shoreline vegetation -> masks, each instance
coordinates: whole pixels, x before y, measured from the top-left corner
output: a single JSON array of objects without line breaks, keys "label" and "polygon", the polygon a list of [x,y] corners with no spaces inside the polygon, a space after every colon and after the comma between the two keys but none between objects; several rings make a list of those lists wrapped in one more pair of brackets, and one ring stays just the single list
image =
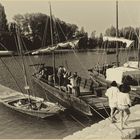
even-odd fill
[{"label": "shoreline vegetation", "polygon": [[[78,53],[82,52],[80,53],[85,52],[89,52],[102,53],[106,53],[106,55],[108,55],[107,51],[112,52],[116,49],[111,49],[113,48],[109,49],[105,50],[106,49],[97,48],[99,49],[63,49],[55,50],[54,52],[56,53],[54,54],[67,53],[79,52]],[[15,56],[19,56],[17,52],[12,51],[8,51],[10,52],[9,54],[7,50],[6,52],[8,53],[3,53],[3,51],[1,52],[0,50],[0,57],[6,57]],[[29,52],[25,52],[24,55],[28,56],[29,55],[33,55],[31,56],[38,55],[51,55],[53,51],[41,53],[37,54],[32,54],[32,51],[27,51]],[[119,51],[127,51],[126,48],[119,48]],[[117,53],[113,52],[115,53],[109,53],[114,55]],[[138,50],[136,49],[132,49],[136,51]]]},{"label": "shoreline vegetation", "polygon": [[[0,51],[13,51],[13,55],[18,55],[18,50],[16,42],[15,44],[16,36],[16,31],[17,25],[19,29],[20,28],[21,35],[23,48],[25,53],[25,55],[31,55],[32,51],[37,51],[42,48],[45,48],[45,46],[50,46],[51,44],[51,34],[50,36],[51,30],[47,28],[51,27],[50,26],[50,22],[54,23],[56,29],[53,29],[53,33],[57,28],[57,32],[55,32],[53,39],[53,44],[63,43],[67,41],[72,42],[70,41],[78,39],[79,41],[77,46],[74,50],[74,51],[78,52],[97,51],[105,50],[108,51],[108,54],[113,54],[115,53],[116,41],[105,41],[103,40],[103,36],[115,37],[116,35],[116,28],[112,26],[106,29],[104,34],[102,33],[101,32],[99,36],[96,35],[96,31],[94,30],[92,31],[90,36],[85,30],[84,27],[79,28],[77,25],[63,21],[58,18],[52,19],[51,19],[47,12],[46,14],[40,13],[34,13],[18,14],[13,16],[13,18],[14,22],[10,22],[9,24],[6,18],[6,13],[4,7],[1,3],[0,6],[0,10],[2,11],[0,14],[1,18],[0,25]],[[134,28],[134,27],[129,26],[121,29],[119,29],[119,37],[131,40],[135,41],[134,42],[134,44],[133,49],[139,48],[138,47],[138,40],[137,36],[139,35],[139,29],[138,27]],[[63,52],[72,52],[73,50],[68,48],[66,49],[55,50],[56,53]],[[126,44],[121,41],[118,42],[119,50],[121,47],[122,51],[125,47],[126,49]],[[5,56],[10,54],[4,54],[0,53],[0,56],[4,55]],[[52,51],[45,53],[46,54],[50,54],[51,52]]]}]

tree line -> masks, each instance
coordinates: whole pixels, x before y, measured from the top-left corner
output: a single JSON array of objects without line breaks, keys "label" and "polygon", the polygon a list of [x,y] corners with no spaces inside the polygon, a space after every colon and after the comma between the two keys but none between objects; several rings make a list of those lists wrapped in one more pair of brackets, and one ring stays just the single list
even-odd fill
[{"label": "tree line", "polygon": [[[84,49],[88,48],[89,49],[104,48],[104,49],[107,48],[116,48],[116,41],[111,41],[111,42],[107,40],[105,41],[103,41],[103,35],[101,32],[99,36],[96,36],[95,32],[97,31],[94,31],[92,32],[90,37],[86,36],[88,35],[86,33],[83,38],[79,41],[79,47],[80,49]],[[118,30],[118,37],[124,38],[126,39],[133,40],[134,42],[133,48],[134,46],[134,48],[138,48],[138,43],[139,43],[138,39],[139,33],[139,29],[137,26],[136,28],[129,26],[130,27],[125,27]],[[104,34],[105,36],[116,37],[116,28],[113,26],[110,27],[106,29]],[[126,47],[126,43],[124,43],[120,41],[118,41],[118,46],[122,48],[125,48]]]},{"label": "tree line", "polygon": [[[3,46],[4,46],[9,50],[17,51],[16,40],[16,30],[17,26],[20,27],[20,30],[22,38],[27,47],[23,49],[31,50],[40,49],[38,48],[45,47],[52,44],[51,43],[52,41],[51,37],[51,33],[52,33],[53,39],[53,43],[56,44],[60,42],[64,42],[67,40],[71,40],[76,38],[80,38],[79,39],[78,49],[86,49],[107,48],[115,48],[115,41],[108,43],[108,41],[103,41],[103,36],[102,32],[99,36],[96,36],[96,31],[92,32],[90,37],[88,37],[88,33],[84,30],[83,26],[80,30],[77,25],[73,24],[67,23],[53,16],[51,17],[46,14],[40,13],[29,13],[22,15],[23,14],[18,14],[13,17],[14,22],[8,23],[6,18],[6,14],[3,6],[0,3],[0,10],[2,11],[0,17],[1,18],[0,23],[0,50],[4,50]],[[134,47],[137,48],[138,44],[139,28],[135,28],[130,26],[131,27],[127,27],[120,29],[119,30],[119,37],[122,37],[127,39],[134,40]],[[111,27],[106,29],[105,34],[107,36],[115,37],[116,35],[116,31],[115,27],[111,26]],[[126,44],[121,42],[119,42],[119,46],[125,48]]]},{"label": "tree line", "polygon": [[[31,50],[40,49],[38,48],[49,46],[47,45],[51,45],[51,40],[52,42],[51,36],[54,36],[53,37],[53,43],[56,44],[59,42],[64,42],[67,40],[71,40],[79,36],[80,38],[81,34],[79,30],[78,31],[78,26],[74,24],[67,23],[63,21],[58,18],[56,18],[53,16],[50,18],[51,17],[46,14],[40,13],[29,13],[22,15],[23,14],[18,14],[13,17],[14,22],[8,23],[6,17],[5,11],[3,6],[0,3],[0,10],[2,11],[0,17],[1,15],[0,26],[0,45],[1,43],[3,47],[4,45],[8,50],[12,50],[16,51],[17,50],[16,41],[16,28],[19,26],[22,39],[26,45],[26,48],[23,49]],[[52,30],[51,32],[51,28],[52,26]],[[0,48],[3,49],[1,46]]]}]

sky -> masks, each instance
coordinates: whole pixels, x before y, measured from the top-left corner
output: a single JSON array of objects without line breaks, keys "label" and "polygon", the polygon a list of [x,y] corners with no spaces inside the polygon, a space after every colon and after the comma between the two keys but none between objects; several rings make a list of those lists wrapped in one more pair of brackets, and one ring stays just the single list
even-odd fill
[{"label": "sky", "polygon": [[[87,1],[86,0],[78,1],[67,0],[63,1],[55,0],[57,1],[52,0],[54,1],[51,1],[53,15],[68,23],[76,24],[79,28],[84,27],[85,31],[87,31],[89,35],[89,37],[92,31],[96,31],[96,34],[99,35],[100,33],[104,33],[106,29],[112,26],[116,26],[116,1],[114,0],[107,1],[107,0],[102,1],[102,0],[97,1],[93,0]],[[50,15],[49,14],[49,4],[47,0],[0,0],[0,3],[4,6],[8,22],[12,21],[13,16],[17,14],[34,13],[38,12],[46,14]],[[124,1],[120,0],[119,3],[119,28],[125,27],[127,26],[140,27],[140,0],[134,0]]]}]

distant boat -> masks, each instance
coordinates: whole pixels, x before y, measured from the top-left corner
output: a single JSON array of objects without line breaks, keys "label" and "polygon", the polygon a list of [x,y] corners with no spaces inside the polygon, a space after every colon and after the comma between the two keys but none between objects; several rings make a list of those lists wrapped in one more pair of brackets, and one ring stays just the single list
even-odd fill
[{"label": "distant boat", "polygon": [[112,54],[116,54],[116,51],[114,50],[107,50],[106,53],[107,55]]},{"label": "distant boat", "polygon": [[0,56],[12,56],[14,53],[14,51],[2,50],[0,50]]},{"label": "distant boat", "polygon": [[4,49],[2,50],[0,50],[0,56],[10,56],[15,55],[15,52],[14,51],[6,50],[8,49],[4,46],[5,45],[0,42],[0,48]]}]

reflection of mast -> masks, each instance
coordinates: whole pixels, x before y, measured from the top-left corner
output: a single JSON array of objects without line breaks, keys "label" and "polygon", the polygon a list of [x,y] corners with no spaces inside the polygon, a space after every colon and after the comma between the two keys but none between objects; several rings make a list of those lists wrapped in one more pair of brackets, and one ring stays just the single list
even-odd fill
[{"label": "reflection of mast", "polygon": [[[54,44],[53,41],[53,36],[52,23],[52,15],[51,2],[50,5],[50,25],[51,39],[51,44],[52,48]],[[54,82],[54,86],[55,84],[55,54],[54,49],[52,53],[53,57],[53,70]]]},{"label": "reflection of mast", "polygon": [[[116,1],[116,36],[118,39],[119,34],[118,36],[118,1]],[[118,46],[118,42],[116,42],[116,65],[119,66],[119,55]]]}]

